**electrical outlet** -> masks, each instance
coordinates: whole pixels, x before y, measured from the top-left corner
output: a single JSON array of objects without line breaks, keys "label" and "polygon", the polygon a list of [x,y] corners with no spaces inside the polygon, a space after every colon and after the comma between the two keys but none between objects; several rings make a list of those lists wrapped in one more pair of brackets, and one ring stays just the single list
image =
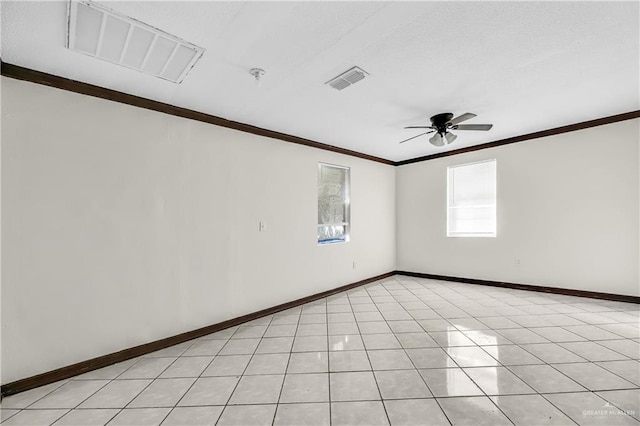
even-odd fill
[{"label": "electrical outlet", "polygon": [[260,221],[259,224],[259,231],[262,232],[266,231],[266,223],[264,221]]},{"label": "electrical outlet", "polygon": [[354,260],[352,265],[353,269],[356,269],[356,263]]},{"label": "electrical outlet", "polygon": [[521,263],[520,258],[515,258],[515,265],[519,266]]}]

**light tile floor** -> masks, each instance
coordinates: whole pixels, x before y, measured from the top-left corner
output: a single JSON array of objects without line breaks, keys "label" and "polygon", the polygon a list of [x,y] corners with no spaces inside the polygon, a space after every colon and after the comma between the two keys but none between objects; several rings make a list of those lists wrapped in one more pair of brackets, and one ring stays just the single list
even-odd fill
[{"label": "light tile floor", "polygon": [[405,425],[448,424],[503,425],[640,424],[640,306],[633,304],[396,276],[131,360],[67,380],[8,397],[2,401],[2,425],[312,425]]}]

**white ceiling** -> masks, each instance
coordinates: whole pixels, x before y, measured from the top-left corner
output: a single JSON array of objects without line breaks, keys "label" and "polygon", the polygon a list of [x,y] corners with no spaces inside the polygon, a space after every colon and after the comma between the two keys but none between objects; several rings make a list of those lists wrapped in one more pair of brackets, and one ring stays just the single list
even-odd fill
[{"label": "white ceiling", "polygon": [[[179,85],[65,49],[68,2],[2,2],[1,57],[2,61],[269,129],[397,161],[478,144],[611,115],[640,109],[640,2],[628,2],[320,2],[234,2],[124,1],[99,3],[207,49],[200,61]],[[473,112],[479,116],[467,123],[494,123],[491,132],[458,131],[458,140],[445,148],[431,147],[426,136],[400,145],[399,141],[420,133],[403,126],[429,124],[428,117],[441,112]],[[336,91],[323,83],[355,65],[371,73],[368,78],[342,91]],[[267,71],[261,88],[256,87],[248,69],[259,66]]]}]

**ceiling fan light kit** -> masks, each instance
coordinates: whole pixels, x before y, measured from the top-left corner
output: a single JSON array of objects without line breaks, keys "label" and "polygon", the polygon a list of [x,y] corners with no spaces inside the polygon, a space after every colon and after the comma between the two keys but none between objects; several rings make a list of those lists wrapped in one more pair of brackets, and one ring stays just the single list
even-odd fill
[{"label": "ceiling fan light kit", "polygon": [[464,121],[474,118],[476,114],[470,113],[466,113],[454,118],[454,114],[448,112],[434,115],[430,118],[431,126],[408,126],[404,129],[431,129],[423,133],[412,137],[399,142],[403,143],[421,136],[435,132],[435,135],[429,138],[429,142],[436,147],[442,147],[454,142],[458,137],[449,131],[452,130],[464,130],[487,131],[492,128],[492,124],[458,124]]}]

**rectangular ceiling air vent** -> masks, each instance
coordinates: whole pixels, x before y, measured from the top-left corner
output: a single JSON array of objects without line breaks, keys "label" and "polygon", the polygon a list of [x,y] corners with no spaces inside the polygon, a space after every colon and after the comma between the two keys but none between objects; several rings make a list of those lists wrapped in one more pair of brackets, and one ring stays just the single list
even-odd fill
[{"label": "rectangular ceiling air vent", "polygon": [[352,85],[365,78],[368,74],[367,72],[356,66],[339,75],[326,83],[333,88],[337,90],[342,90]]},{"label": "rectangular ceiling air vent", "polygon": [[139,71],[179,84],[204,53],[204,49],[151,26],[89,1],[70,1],[67,47],[72,50]]}]

